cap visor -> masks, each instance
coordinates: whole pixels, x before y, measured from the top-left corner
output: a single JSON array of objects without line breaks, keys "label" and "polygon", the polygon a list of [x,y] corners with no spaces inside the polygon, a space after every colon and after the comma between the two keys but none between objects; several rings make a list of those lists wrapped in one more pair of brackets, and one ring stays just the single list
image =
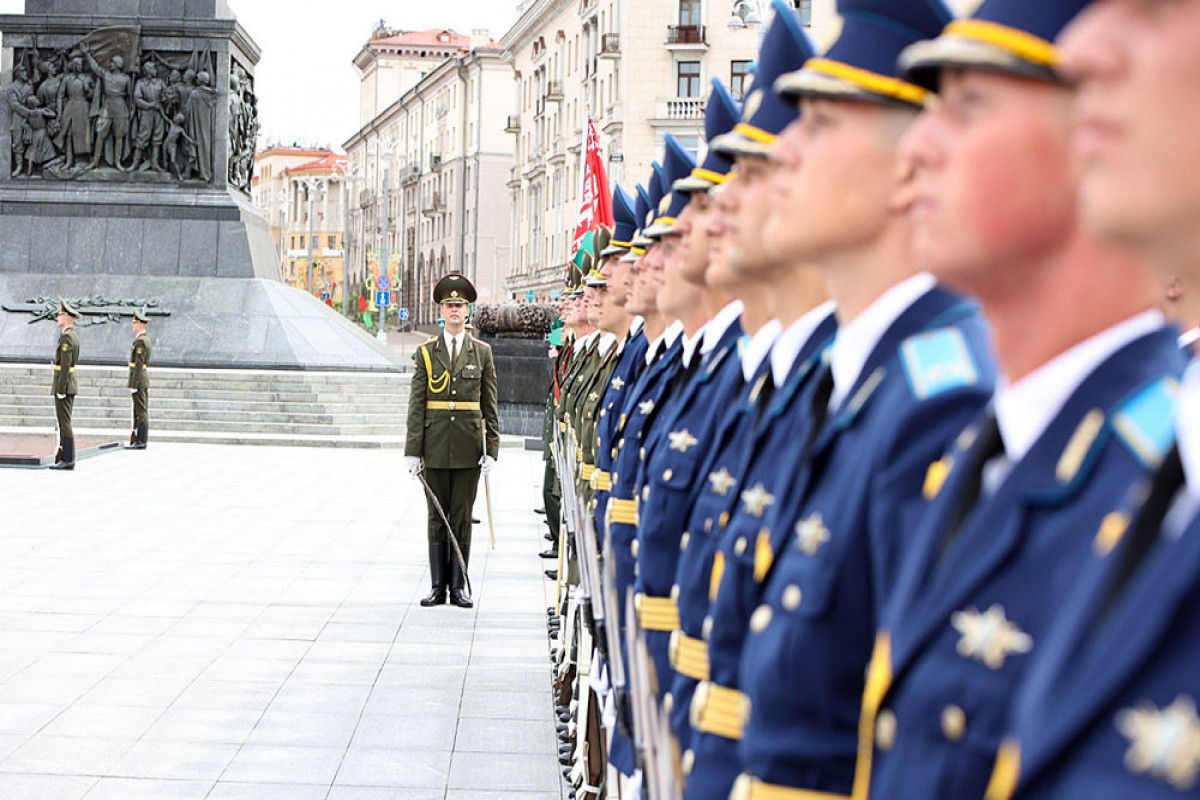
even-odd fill
[{"label": "cap visor", "polygon": [[899,68],[907,80],[932,91],[937,91],[941,70],[949,68],[981,69],[1061,83],[1061,78],[1052,68],[1025,60],[1016,54],[990,43],[952,35],[944,35],[935,39],[914,43],[901,52],[898,61]]}]

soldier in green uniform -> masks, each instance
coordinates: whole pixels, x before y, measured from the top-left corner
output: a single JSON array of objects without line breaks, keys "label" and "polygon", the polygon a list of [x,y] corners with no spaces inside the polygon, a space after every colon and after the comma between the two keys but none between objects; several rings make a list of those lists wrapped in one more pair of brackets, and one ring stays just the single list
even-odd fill
[{"label": "soldier in green uniform", "polygon": [[74,401],[77,389],[75,374],[75,368],[79,361],[80,345],[74,326],[80,313],[63,299],[57,317],[57,323],[61,330],[54,357],[54,375],[52,392],[55,399],[56,424],[59,442],[55,463],[49,468],[60,470],[73,470],[75,465],[75,445],[71,420]]},{"label": "soldier in green uniform", "polygon": [[148,368],[151,357],[151,344],[146,334],[149,319],[143,312],[139,311],[134,314],[132,329],[135,335],[130,358],[128,387],[131,394],[133,413],[133,429],[127,450],[145,450],[148,442],[148,395],[149,381]]},{"label": "soldier in green uniform", "polygon": [[466,589],[466,575],[448,537],[453,536],[458,543],[465,563],[469,562],[472,512],[480,476],[489,474],[498,456],[499,438],[497,381],[491,348],[465,330],[468,305],[476,299],[476,290],[462,274],[450,273],[434,286],[433,299],[439,304],[445,324],[444,333],[423,343],[417,350],[407,420],[406,462],[411,475],[424,470],[424,478],[454,530],[448,531],[431,499],[427,495],[429,556],[432,590],[421,602],[422,606],[440,605],[448,601],[465,609],[473,606]]}]

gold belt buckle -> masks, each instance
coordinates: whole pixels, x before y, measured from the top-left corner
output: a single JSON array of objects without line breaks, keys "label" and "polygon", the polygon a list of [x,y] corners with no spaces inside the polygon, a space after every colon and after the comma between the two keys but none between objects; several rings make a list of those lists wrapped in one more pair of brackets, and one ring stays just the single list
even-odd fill
[{"label": "gold belt buckle", "polygon": [[449,410],[453,411],[456,410],[456,401],[449,401]]}]

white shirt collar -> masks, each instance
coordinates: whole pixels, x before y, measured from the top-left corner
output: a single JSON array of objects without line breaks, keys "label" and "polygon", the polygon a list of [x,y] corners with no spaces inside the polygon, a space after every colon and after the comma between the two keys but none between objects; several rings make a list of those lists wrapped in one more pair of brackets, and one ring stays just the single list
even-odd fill
[{"label": "white shirt collar", "polygon": [[606,356],[610,350],[618,341],[616,336],[611,333],[604,332],[601,333],[598,345],[598,351],[602,357]]},{"label": "white shirt collar", "polygon": [[683,328],[682,322],[675,320],[664,331],[659,337],[652,342],[646,353],[646,363],[648,366],[653,363],[656,358],[672,346],[677,338],[682,334]]},{"label": "white shirt collar", "polygon": [[1103,362],[1127,344],[1166,325],[1164,315],[1157,310],[1147,310],[1092,336],[1058,355],[1012,385],[1003,380],[996,391],[994,407],[1007,458],[1012,463],[1017,463],[1028,453],[1075,391]]},{"label": "white shirt collar", "polygon": [[632,337],[642,330],[645,321],[643,317],[639,315],[637,315],[632,318],[629,329],[629,336]]},{"label": "white shirt collar", "polygon": [[928,272],[920,272],[888,289],[853,320],[841,327],[830,349],[830,363],[834,384],[830,400],[830,409],[839,408],[856,383],[872,352],[889,328],[915,301],[935,287],[937,281]]},{"label": "white shirt collar", "polygon": [[576,354],[591,344],[600,332],[597,330],[585,335],[581,337],[577,337],[574,346],[574,350]]},{"label": "white shirt collar", "polygon": [[744,381],[750,382],[760,366],[767,357],[782,331],[782,324],[776,319],[772,319],[765,324],[748,339],[742,351],[742,369]]},{"label": "white shirt collar", "polygon": [[[1200,504],[1200,363],[1193,361],[1185,373],[1176,406],[1177,418],[1177,443],[1186,483],[1186,498],[1187,518]],[[1182,529],[1183,525],[1177,524],[1177,528]]]},{"label": "white shirt collar", "polygon": [[447,349],[447,353],[453,353],[452,345],[456,341],[459,352],[461,353],[465,340],[466,332],[465,329],[457,335],[452,335],[447,331],[443,329],[443,336]]},{"label": "white shirt collar", "polygon": [[702,353],[706,354],[714,350],[717,345],[732,325],[740,318],[744,311],[744,304],[739,300],[734,300],[717,312],[707,325],[705,329],[702,343],[700,349]]},{"label": "white shirt collar", "polygon": [[800,352],[810,340],[820,325],[835,311],[836,305],[833,301],[827,301],[807,312],[780,334],[770,353],[772,379],[777,389],[783,385],[792,369]]},{"label": "white shirt collar", "polygon": [[1178,344],[1181,349],[1190,351],[1192,347],[1200,338],[1200,327],[1193,327],[1180,334],[1178,338]]}]

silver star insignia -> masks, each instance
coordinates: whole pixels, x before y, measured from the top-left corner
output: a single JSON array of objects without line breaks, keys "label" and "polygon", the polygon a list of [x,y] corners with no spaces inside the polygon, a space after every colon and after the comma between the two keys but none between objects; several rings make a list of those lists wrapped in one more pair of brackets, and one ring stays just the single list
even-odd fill
[{"label": "silver star insignia", "polygon": [[730,489],[738,482],[724,467],[720,470],[709,474],[708,478],[711,487],[714,492],[723,497],[727,494]]},{"label": "silver star insignia", "polygon": [[597,401],[599,398],[599,392],[594,391],[589,394],[589,400],[593,402]]},{"label": "silver star insignia", "polygon": [[626,383],[618,376],[611,381],[611,385],[614,390],[619,391]]},{"label": "silver star insignia", "polygon": [[638,404],[639,410],[643,415],[647,415],[653,411],[655,404],[651,398]]},{"label": "silver star insignia", "polygon": [[1136,774],[1147,774],[1166,781],[1177,789],[1186,790],[1194,786],[1200,773],[1200,719],[1197,715],[1195,702],[1191,697],[1180,695],[1166,708],[1160,709],[1151,702],[1144,702],[1135,708],[1122,710],[1116,716],[1116,727],[1131,743],[1124,757],[1126,767]]},{"label": "silver star insignia", "polygon": [[741,498],[747,512],[755,517],[761,517],[765,511],[767,507],[774,504],[775,498],[765,490],[763,484],[759,483],[750,489],[741,493]]},{"label": "silver star insignia", "polygon": [[951,617],[952,626],[962,635],[956,649],[960,655],[980,661],[993,670],[1001,669],[1009,655],[1031,652],[1033,645],[1032,638],[1006,619],[1005,610],[996,603],[983,613],[974,608],[956,612]]},{"label": "silver star insignia", "polygon": [[823,523],[820,513],[815,513],[795,524],[795,530],[798,537],[797,545],[807,556],[814,556],[824,544],[830,540],[831,534],[829,530]]},{"label": "silver star insignia", "polygon": [[684,453],[693,446],[699,442],[686,428],[682,430],[668,433],[669,445],[669,449]]}]

